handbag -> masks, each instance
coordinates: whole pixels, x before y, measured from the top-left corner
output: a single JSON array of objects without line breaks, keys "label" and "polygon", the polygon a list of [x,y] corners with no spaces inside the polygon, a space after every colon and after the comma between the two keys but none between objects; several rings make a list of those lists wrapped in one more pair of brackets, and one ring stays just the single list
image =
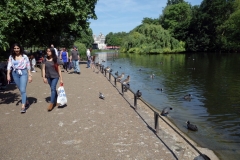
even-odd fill
[{"label": "handbag", "polygon": [[61,106],[67,104],[67,99],[65,91],[62,83],[61,83],[59,88],[56,90],[58,91],[57,104],[60,104]]}]

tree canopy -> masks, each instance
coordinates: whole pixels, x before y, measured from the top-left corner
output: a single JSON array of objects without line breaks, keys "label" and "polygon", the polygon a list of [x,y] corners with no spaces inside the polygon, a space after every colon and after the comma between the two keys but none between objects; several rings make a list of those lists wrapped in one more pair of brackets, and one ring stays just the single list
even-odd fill
[{"label": "tree canopy", "polygon": [[0,46],[3,48],[7,48],[11,43],[15,42],[19,42],[26,46],[36,45],[43,46],[49,45],[51,42],[58,46],[61,42],[68,41],[74,41],[78,38],[82,38],[84,35],[88,35],[92,33],[91,29],[89,29],[89,24],[88,19],[96,19],[95,10],[95,6],[98,0],[56,0],[52,1],[44,0],[0,0],[0,18],[1,22],[0,29]]}]

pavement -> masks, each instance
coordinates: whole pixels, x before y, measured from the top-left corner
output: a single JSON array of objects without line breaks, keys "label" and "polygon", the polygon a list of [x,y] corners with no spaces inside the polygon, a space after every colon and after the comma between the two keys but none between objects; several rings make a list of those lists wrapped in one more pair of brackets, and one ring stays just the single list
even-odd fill
[{"label": "pavement", "polygon": [[[63,159],[74,160],[94,160],[98,159],[103,160],[131,160],[136,159],[143,160],[147,159],[168,160],[172,160],[176,159],[183,160],[191,160],[200,155],[163,121],[159,117],[160,128],[158,134],[155,134],[153,113],[145,104],[138,100],[138,110],[133,109],[133,94],[129,91],[121,95],[120,82],[115,88],[113,80],[108,81],[108,74],[106,77],[96,69],[94,73],[91,68],[86,68],[86,64],[80,63],[81,74],[69,74],[69,72],[62,72],[65,91],[67,96],[68,103],[64,106],[55,107],[51,112],[47,111],[48,102],[50,99],[50,89],[49,85],[43,83],[39,67],[36,73],[32,73],[33,77],[33,83],[28,83],[27,90],[28,99],[31,105],[25,114],[20,114],[21,103],[21,99],[19,91],[14,84],[8,85],[6,90],[0,92],[0,159],[7,160],[59,160]],[[200,147],[189,139],[196,148],[213,159],[218,159],[213,152],[205,148]],[[99,98],[99,91],[105,95],[105,100]],[[162,118],[169,123],[167,117]]]}]

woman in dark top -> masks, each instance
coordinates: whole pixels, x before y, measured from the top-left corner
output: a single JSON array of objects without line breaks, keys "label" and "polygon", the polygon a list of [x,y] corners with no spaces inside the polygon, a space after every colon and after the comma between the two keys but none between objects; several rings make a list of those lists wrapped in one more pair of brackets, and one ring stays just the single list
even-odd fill
[{"label": "woman in dark top", "polygon": [[68,72],[67,68],[68,70],[68,51],[67,53],[66,48],[63,48],[63,50],[60,54],[60,58],[63,62],[64,64],[63,65],[64,69]]},{"label": "woman in dark top", "polygon": [[61,63],[58,59],[56,55],[55,50],[52,48],[47,48],[46,53],[47,51],[47,56],[45,60],[43,61],[42,70],[42,74],[44,83],[48,83],[50,85],[51,91],[51,99],[50,103],[48,107],[48,111],[51,111],[56,103],[57,94],[56,87],[57,84],[60,77],[60,83],[63,83],[61,71],[61,69],[59,65]]}]

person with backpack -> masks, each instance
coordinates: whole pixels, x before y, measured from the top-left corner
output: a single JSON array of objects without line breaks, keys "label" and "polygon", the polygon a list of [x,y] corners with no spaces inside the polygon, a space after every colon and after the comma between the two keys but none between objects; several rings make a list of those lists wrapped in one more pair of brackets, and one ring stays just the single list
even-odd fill
[{"label": "person with backpack", "polygon": [[58,59],[55,51],[54,48],[47,48],[46,53],[47,51],[47,56],[43,62],[42,68],[42,72],[43,82],[47,84],[48,83],[51,89],[51,98],[50,103],[48,106],[47,110],[50,111],[53,109],[56,104],[57,96],[56,86],[60,78],[60,84],[63,84],[62,76],[61,71],[61,69],[59,65],[61,64],[60,60]]},{"label": "person with backpack", "polygon": [[29,103],[27,100],[27,96],[26,92],[27,82],[31,83],[32,81],[31,69],[29,59],[24,53],[24,49],[17,43],[16,43],[12,45],[8,62],[7,71],[7,78],[8,84],[11,80],[11,78],[10,73],[12,69],[12,76],[19,90],[20,90],[22,102],[21,111],[19,112],[24,113],[25,113],[27,108],[29,107]]}]

